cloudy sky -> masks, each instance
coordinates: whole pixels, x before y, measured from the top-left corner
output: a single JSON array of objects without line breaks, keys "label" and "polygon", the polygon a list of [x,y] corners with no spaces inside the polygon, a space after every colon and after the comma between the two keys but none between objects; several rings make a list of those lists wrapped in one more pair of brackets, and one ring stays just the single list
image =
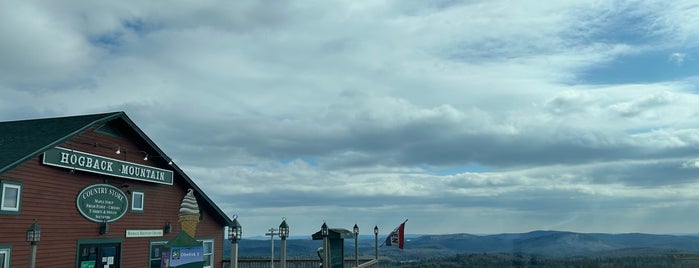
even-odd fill
[{"label": "cloudy sky", "polygon": [[377,224],[385,235],[406,218],[408,233],[503,233],[544,229],[596,232],[699,233],[699,5],[694,1],[545,1],[370,1],[143,1],[4,1],[0,3],[0,121],[118,111],[125,111],[228,215],[238,215],[246,236],[259,236],[286,217],[293,235],[311,235],[326,221],[331,227],[348,228],[357,223],[365,234]]}]

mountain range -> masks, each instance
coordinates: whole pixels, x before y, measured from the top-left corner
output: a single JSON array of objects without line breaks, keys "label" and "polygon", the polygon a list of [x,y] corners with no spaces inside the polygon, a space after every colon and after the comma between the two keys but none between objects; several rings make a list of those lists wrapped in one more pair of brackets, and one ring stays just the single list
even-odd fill
[{"label": "mountain range", "polygon": [[[484,235],[462,234],[428,235],[406,235],[405,249],[401,250],[394,247],[383,246],[379,247],[379,255],[383,258],[390,258],[396,260],[411,260],[440,257],[468,253],[500,253],[533,255],[545,257],[608,256],[638,256],[659,255],[682,252],[699,252],[699,236],[685,235],[669,235],[634,233],[616,234],[594,233],[581,233],[561,231],[531,231],[533,232]],[[287,257],[299,259],[317,258],[316,251],[323,243],[318,240],[311,240],[309,235],[309,239],[287,239]],[[245,239],[239,242],[239,256],[243,258],[250,257],[269,258],[271,251],[269,240]],[[358,246],[360,258],[372,258],[375,252],[374,238],[360,236]],[[345,239],[345,256],[354,257],[354,239]],[[228,258],[230,245],[227,241],[224,245],[224,258]],[[279,240],[275,240],[275,259],[279,256]],[[379,237],[380,245],[386,237]]]}]

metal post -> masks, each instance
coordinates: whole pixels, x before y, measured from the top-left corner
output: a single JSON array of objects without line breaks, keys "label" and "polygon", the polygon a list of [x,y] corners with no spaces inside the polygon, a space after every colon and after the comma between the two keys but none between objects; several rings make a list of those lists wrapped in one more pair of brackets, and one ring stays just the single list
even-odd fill
[{"label": "metal post", "polygon": [[35,268],[36,258],[36,253],[37,245],[34,241],[33,243],[32,241],[30,251],[31,249],[30,256],[30,263],[29,268]]},{"label": "metal post", "polygon": [[281,237],[281,268],[286,268],[286,237]]},{"label": "metal post", "polygon": [[276,229],[272,228],[270,228],[268,233],[264,234],[267,235],[269,235],[271,239],[271,260],[270,267],[273,268],[274,268],[274,240],[273,238],[276,233]]},{"label": "metal post", "polygon": [[359,266],[358,255],[358,242],[359,228],[356,223],[353,228],[354,239],[355,245],[355,267],[357,267]]},{"label": "metal post", "polygon": [[359,266],[358,253],[358,237],[359,236],[355,235],[355,267],[358,267]]},{"label": "metal post", "polygon": [[232,241],[231,248],[231,267],[234,268],[238,268],[238,243],[237,239],[236,239]]},{"label": "metal post", "polygon": [[323,239],[323,249],[324,253],[323,268],[327,268],[330,267],[330,261],[329,257],[330,255],[329,240],[327,236],[326,235]]}]

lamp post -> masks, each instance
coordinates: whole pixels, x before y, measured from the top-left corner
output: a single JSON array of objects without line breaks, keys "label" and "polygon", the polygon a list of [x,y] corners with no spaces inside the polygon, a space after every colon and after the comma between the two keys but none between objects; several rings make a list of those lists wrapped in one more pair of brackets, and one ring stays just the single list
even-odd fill
[{"label": "lamp post", "polygon": [[330,262],[329,257],[330,255],[329,242],[328,238],[329,232],[327,224],[326,225],[325,221],[321,227],[321,234],[323,238],[323,251],[324,255],[323,260],[323,268],[329,268],[330,266]]},{"label": "lamp post", "polygon": [[358,255],[358,242],[359,228],[356,223],[353,228],[354,237],[355,243],[355,267],[357,267],[359,266]]},{"label": "lamp post", "polygon": [[41,231],[40,227],[36,221],[36,219],[35,218],[32,224],[28,230],[27,228],[26,235],[26,241],[30,243],[31,247],[29,267],[33,268],[35,267],[36,259],[36,251],[37,245],[41,238]]},{"label": "lamp post", "polygon": [[229,238],[231,241],[231,253],[230,257],[231,261],[231,268],[238,268],[238,242],[242,237],[242,227],[237,220],[237,215],[234,215],[233,221],[229,227]]},{"label": "lamp post", "polygon": [[378,261],[379,256],[378,251],[378,238],[379,228],[375,225],[374,229],[375,239],[375,259]]},{"label": "lamp post", "polygon": [[281,266],[282,268],[286,268],[286,239],[289,235],[289,227],[287,223],[286,222],[286,218],[283,218],[283,220],[279,227],[278,231],[280,239],[281,239],[281,257],[280,255],[281,261]]}]

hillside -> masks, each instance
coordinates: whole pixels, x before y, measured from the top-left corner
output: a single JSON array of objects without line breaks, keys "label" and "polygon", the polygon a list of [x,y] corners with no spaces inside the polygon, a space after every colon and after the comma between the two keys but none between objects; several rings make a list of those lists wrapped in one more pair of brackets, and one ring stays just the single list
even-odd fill
[{"label": "hillside", "polygon": [[[561,232],[559,231],[535,231],[526,233],[485,235],[459,234],[417,236],[406,241],[404,251],[391,247],[379,247],[381,258],[388,258],[399,261],[451,256],[467,253],[498,253],[534,255],[543,257],[608,256],[643,256],[664,255],[671,252],[699,252],[699,237],[693,236],[644,234],[639,233],[617,234]],[[287,250],[289,258],[305,259],[312,258],[317,258],[316,251],[322,245],[321,241],[315,241],[308,239],[290,239],[287,243]],[[241,240],[239,248],[240,258],[251,257],[270,258],[270,240]],[[360,257],[371,258],[374,253],[374,240],[360,236],[359,245]],[[345,243],[345,256],[354,256],[354,240],[348,239]],[[228,257],[230,244],[226,243],[224,247],[224,257]],[[279,240],[275,244],[275,255],[279,256]],[[383,242],[383,237],[378,241]]]}]

